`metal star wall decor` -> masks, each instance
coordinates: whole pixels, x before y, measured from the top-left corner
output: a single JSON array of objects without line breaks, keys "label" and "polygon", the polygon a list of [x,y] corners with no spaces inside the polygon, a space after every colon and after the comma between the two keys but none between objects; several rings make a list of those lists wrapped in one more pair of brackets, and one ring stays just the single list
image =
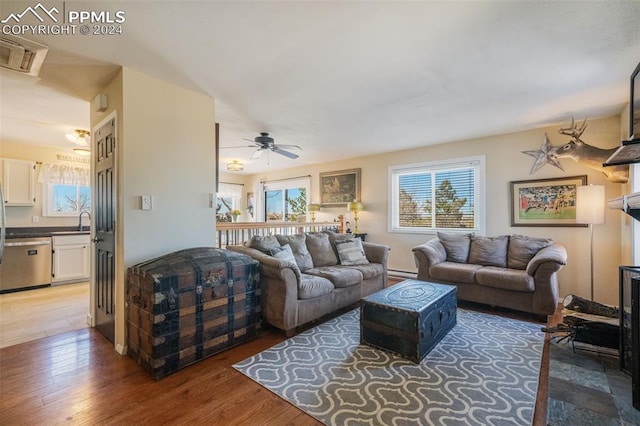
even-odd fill
[{"label": "metal star wall decor", "polygon": [[558,148],[551,146],[546,132],[540,150],[533,150],[521,151],[525,154],[534,157],[535,161],[530,171],[530,175],[534,173],[548,163],[564,171],[555,154]]}]

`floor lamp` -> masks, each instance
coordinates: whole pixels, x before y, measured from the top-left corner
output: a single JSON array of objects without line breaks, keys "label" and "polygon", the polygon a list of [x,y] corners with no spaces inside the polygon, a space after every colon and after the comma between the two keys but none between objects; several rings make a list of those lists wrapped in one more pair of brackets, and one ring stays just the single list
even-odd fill
[{"label": "floor lamp", "polygon": [[602,185],[585,185],[577,187],[576,198],[576,223],[585,224],[589,224],[590,236],[590,273],[591,295],[591,301],[594,301],[594,284],[593,261],[593,224],[603,224],[605,221],[605,187]]}]

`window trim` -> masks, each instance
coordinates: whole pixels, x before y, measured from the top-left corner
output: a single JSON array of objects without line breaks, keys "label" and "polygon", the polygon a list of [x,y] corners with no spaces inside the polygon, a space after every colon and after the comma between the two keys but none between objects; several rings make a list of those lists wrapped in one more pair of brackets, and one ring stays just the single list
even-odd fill
[{"label": "window trim", "polygon": [[[78,183],[71,183],[49,182],[47,183],[43,183],[42,188],[43,201],[42,206],[42,217],[76,217],[84,210],[72,213],[57,213],[53,207],[53,191],[55,185],[65,185],[70,186],[75,185],[78,196],[79,194],[79,187],[88,187],[89,189],[91,198],[93,198],[92,195],[91,186]],[[90,207],[91,205],[91,200],[90,201]]]},{"label": "window trim", "polygon": [[260,198],[261,198],[260,208],[261,220],[259,221],[267,222],[266,204],[265,193],[268,191],[280,190],[285,191],[290,189],[305,188],[307,196],[307,205],[311,202],[309,201],[310,191],[310,177],[302,177],[304,178],[285,179],[271,182],[267,181],[262,183]]},{"label": "window trim", "polygon": [[[483,235],[486,227],[486,211],[485,207],[486,189],[486,159],[485,155],[455,158],[444,160],[398,165],[388,167],[388,225],[387,229],[389,233],[434,234],[439,231],[467,233],[472,232]],[[415,172],[435,172],[442,170],[464,167],[473,166],[477,171],[475,178],[476,187],[474,192],[475,212],[477,219],[475,228],[454,229],[450,228],[417,228],[399,227],[394,223],[399,206],[399,182],[398,175]]]},{"label": "window trim", "polygon": [[216,208],[216,220],[218,220],[217,205],[220,199],[225,198],[231,198],[231,208],[229,209],[229,213],[234,210],[241,210],[241,204],[243,189],[243,184],[237,183],[232,183],[218,182],[218,190],[215,194],[215,204],[214,208]]}]

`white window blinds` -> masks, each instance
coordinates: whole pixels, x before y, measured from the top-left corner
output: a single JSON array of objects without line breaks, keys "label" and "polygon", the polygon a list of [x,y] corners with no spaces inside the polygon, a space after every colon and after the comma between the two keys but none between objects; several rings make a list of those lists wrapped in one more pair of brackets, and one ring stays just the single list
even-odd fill
[{"label": "white window blinds", "polygon": [[484,180],[484,156],[449,161],[390,167],[391,200],[390,204],[390,231],[408,232],[442,230],[470,230],[477,231],[481,229],[483,221],[482,205],[483,189],[481,184]]}]

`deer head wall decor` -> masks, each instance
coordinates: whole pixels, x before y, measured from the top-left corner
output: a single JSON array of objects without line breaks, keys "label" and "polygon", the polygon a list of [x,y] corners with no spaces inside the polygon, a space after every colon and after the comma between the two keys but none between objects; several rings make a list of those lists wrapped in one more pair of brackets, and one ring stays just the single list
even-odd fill
[{"label": "deer head wall decor", "polygon": [[628,182],[629,176],[629,169],[628,165],[603,167],[603,163],[615,152],[617,148],[603,149],[590,145],[583,141],[581,137],[587,126],[587,119],[584,120],[580,126],[577,126],[573,117],[570,127],[560,129],[558,133],[572,137],[570,141],[560,147],[554,147],[551,155],[557,158],[570,158],[577,162],[579,162],[590,168],[600,171],[606,176],[609,181],[617,183],[624,183]]}]

